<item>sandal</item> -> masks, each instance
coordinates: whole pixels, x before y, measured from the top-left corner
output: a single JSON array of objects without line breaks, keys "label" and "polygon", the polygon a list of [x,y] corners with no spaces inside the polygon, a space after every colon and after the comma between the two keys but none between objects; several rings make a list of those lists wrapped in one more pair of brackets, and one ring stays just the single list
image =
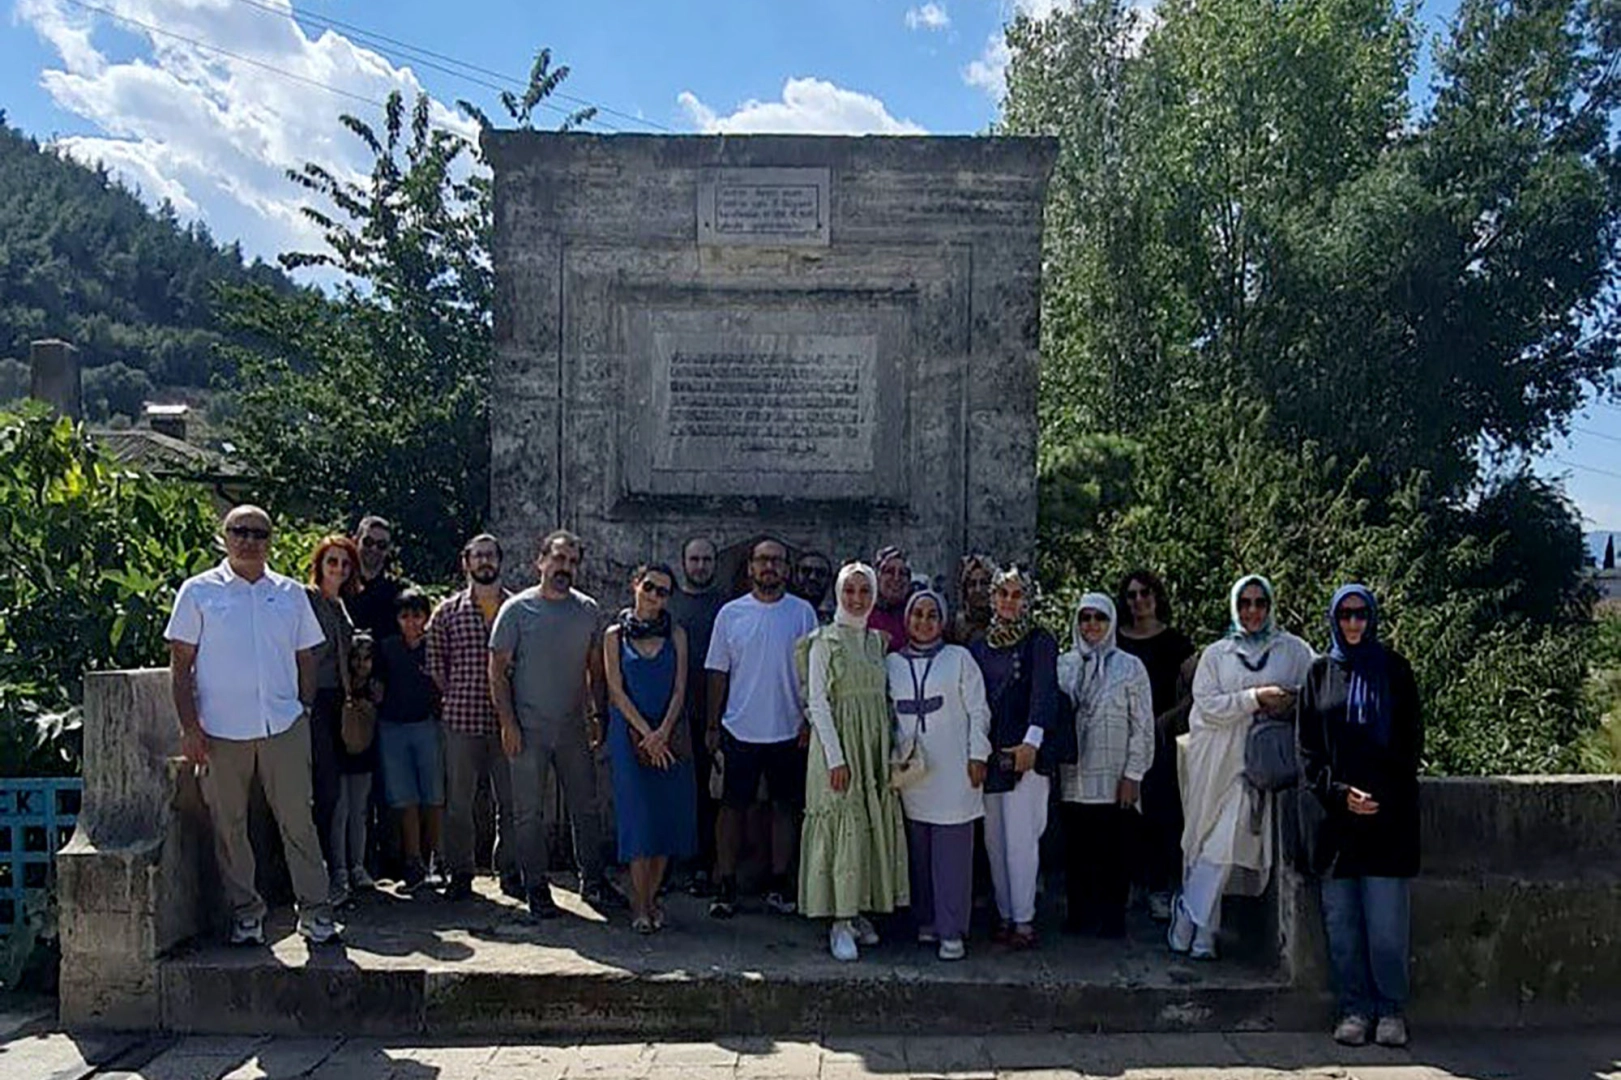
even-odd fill
[{"label": "sandal", "polygon": [[1037,934],[1033,927],[1028,929],[1014,929],[1009,936],[1007,943],[1009,948],[1015,951],[1023,951],[1034,949],[1038,943]]},{"label": "sandal", "polygon": [[651,914],[651,920],[652,926],[655,931],[664,930],[666,923],[666,915],[662,905],[655,905]]},{"label": "sandal", "polygon": [[653,933],[655,929],[654,921],[646,915],[639,915],[632,920],[631,926],[634,931],[643,935],[648,935]]}]

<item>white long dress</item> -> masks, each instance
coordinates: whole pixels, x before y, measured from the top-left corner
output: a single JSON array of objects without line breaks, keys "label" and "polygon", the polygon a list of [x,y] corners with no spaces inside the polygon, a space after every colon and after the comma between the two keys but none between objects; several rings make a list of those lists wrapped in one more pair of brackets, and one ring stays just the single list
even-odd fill
[{"label": "white long dress", "polygon": [[1251,827],[1250,794],[1242,778],[1248,730],[1259,708],[1256,690],[1273,685],[1295,690],[1302,686],[1315,654],[1309,645],[1294,635],[1279,630],[1264,646],[1256,647],[1228,637],[1205,648],[1195,675],[1183,777],[1184,830],[1182,840],[1186,901],[1198,924],[1207,925],[1204,911],[1213,911],[1209,924],[1219,923],[1219,899],[1223,892],[1256,895],[1264,890],[1272,867],[1271,800],[1266,800],[1259,833]]}]

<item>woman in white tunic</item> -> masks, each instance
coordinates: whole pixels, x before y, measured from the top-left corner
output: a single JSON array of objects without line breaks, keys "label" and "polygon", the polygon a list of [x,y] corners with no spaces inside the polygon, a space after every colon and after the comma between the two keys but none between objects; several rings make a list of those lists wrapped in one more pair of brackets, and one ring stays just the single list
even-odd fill
[{"label": "woman in white tunic", "polygon": [[1136,829],[1142,780],[1154,761],[1154,717],[1150,679],[1142,661],[1117,647],[1116,610],[1108,595],[1089,592],[1080,599],[1073,628],[1073,648],[1057,659],[1058,682],[1073,706],[1078,751],[1076,764],[1059,766],[1065,845],[1067,904],[1065,928],[1068,932],[1111,938],[1124,937],[1130,877],[1129,848]]},{"label": "woman in white tunic", "polygon": [[920,943],[938,943],[938,957],[945,961],[962,960],[971,912],[975,821],[984,817],[983,785],[991,749],[991,716],[980,669],[967,649],[944,641],[947,608],[940,594],[927,589],[914,594],[905,606],[906,647],[887,658],[889,692],[897,715],[896,752],[898,761],[921,760],[922,777],[901,789],[910,849],[911,901]]},{"label": "woman in white tunic", "polygon": [[[1273,613],[1273,588],[1264,576],[1249,575],[1236,581],[1230,593],[1231,627],[1227,636],[1204,649],[1194,680],[1184,778],[1183,889],[1175,903],[1168,939],[1171,950],[1200,959],[1215,959],[1223,893],[1258,895],[1265,889],[1272,865],[1271,798],[1252,793],[1244,779],[1245,749],[1251,724],[1258,715],[1289,715],[1315,655],[1302,639],[1277,628]],[[1259,816],[1251,816],[1253,798],[1264,798]]]}]

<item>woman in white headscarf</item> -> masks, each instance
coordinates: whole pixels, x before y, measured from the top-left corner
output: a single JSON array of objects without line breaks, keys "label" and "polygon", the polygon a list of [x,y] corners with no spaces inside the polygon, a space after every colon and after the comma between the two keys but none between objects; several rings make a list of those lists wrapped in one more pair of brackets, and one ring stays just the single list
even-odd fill
[{"label": "woman in white headscarf", "polygon": [[888,785],[893,728],[885,660],[889,639],[866,624],[876,599],[877,577],[871,567],[854,562],[840,569],[836,586],[838,608],[832,624],[818,628],[801,641],[798,652],[811,728],[800,866],[799,910],[809,918],[832,918],[828,943],[833,957],[849,962],[859,958],[859,945],[877,945],[878,933],[863,913],[888,913],[908,903],[908,870],[904,820],[898,794]]},{"label": "woman in white headscarf", "polygon": [[1154,717],[1150,679],[1141,660],[1117,648],[1115,606],[1105,594],[1089,592],[1080,599],[1073,627],[1073,648],[1058,658],[1058,679],[1074,710],[1077,762],[1059,766],[1065,844],[1067,900],[1066,931],[1106,937],[1123,937],[1129,886],[1128,843],[1139,801],[1141,781],[1154,761]]},{"label": "woman in white headscarf", "polygon": [[1272,585],[1261,575],[1248,575],[1235,582],[1230,594],[1231,628],[1226,636],[1205,649],[1195,674],[1184,779],[1183,888],[1175,902],[1168,940],[1171,950],[1200,959],[1215,959],[1223,893],[1258,895],[1265,889],[1273,861],[1270,797],[1252,791],[1244,780],[1245,751],[1250,727],[1258,715],[1290,716],[1315,654],[1303,640],[1276,627]]}]

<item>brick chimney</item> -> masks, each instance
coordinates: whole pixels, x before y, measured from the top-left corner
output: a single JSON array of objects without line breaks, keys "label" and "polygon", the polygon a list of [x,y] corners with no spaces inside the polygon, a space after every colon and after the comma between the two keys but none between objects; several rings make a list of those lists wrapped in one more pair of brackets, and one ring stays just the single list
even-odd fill
[{"label": "brick chimney", "polygon": [[30,396],[47,404],[56,412],[76,421],[83,418],[83,398],[80,365],[77,348],[62,340],[48,339],[30,342],[31,379]]},{"label": "brick chimney", "polygon": [[189,408],[186,404],[162,404],[149,402],[144,407],[145,416],[152,431],[182,441],[186,441],[188,424]]}]

